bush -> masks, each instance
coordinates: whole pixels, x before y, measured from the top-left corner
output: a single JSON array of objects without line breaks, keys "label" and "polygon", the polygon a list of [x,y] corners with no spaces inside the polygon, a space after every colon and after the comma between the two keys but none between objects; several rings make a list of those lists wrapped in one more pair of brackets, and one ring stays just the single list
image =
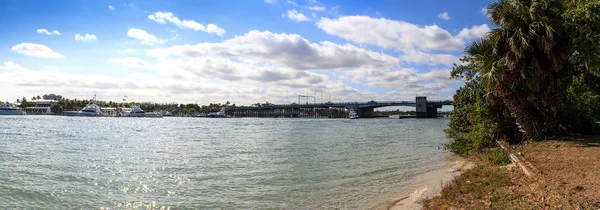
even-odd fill
[{"label": "bush", "polygon": [[484,157],[485,162],[492,165],[497,166],[505,165],[511,162],[508,153],[503,149],[499,147],[498,147],[494,149],[489,153],[485,154]]}]

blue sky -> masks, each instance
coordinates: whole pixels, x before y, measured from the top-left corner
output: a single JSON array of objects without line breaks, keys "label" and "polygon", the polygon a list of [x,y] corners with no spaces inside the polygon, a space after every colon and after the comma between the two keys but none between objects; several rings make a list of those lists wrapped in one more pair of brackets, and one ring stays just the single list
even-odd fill
[{"label": "blue sky", "polygon": [[330,1],[320,0],[176,1],[156,0],[134,1],[109,0],[105,1],[58,1],[0,0],[0,23],[6,30],[0,31],[0,81],[7,90],[0,97],[11,100],[49,93],[56,93],[71,98],[89,98],[96,93],[99,99],[118,101],[126,95],[133,101],[178,102],[197,102],[201,104],[229,101],[239,104],[248,104],[260,101],[283,103],[296,102],[298,94],[312,93],[317,90],[337,101],[410,100],[416,95],[425,95],[432,99],[449,99],[462,83],[448,79],[452,63],[458,62],[465,44],[486,34],[491,29],[482,10],[489,2],[457,1]]}]

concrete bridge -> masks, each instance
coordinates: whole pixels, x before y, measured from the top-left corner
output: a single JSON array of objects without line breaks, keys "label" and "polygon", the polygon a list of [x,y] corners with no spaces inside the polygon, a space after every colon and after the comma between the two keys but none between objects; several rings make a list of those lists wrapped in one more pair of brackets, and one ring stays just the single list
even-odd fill
[{"label": "concrete bridge", "polygon": [[335,102],[299,104],[295,103],[287,104],[272,104],[268,103],[262,104],[257,104],[253,106],[227,107],[226,112],[227,115],[242,117],[296,117],[319,118],[344,118],[348,116],[348,111],[352,110],[361,118],[370,118],[374,117],[374,108],[393,106],[407,106],[416,108],[417,118],[433,118],[437,117],[437,109],[445,105],[452,105],[452,101],[448,100],[444,101],[427,101],[426,97],[419,96],[413,101],[379,101],[357,102]]}]

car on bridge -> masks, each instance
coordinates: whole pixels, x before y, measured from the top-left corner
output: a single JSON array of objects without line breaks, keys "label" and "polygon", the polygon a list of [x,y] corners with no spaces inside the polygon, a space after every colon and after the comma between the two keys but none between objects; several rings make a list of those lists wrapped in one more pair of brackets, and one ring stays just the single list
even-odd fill
[{"label": "car on bridge", "polygon": [[367,103],[371,104],[377,104],[377,102],[372,100]]}]

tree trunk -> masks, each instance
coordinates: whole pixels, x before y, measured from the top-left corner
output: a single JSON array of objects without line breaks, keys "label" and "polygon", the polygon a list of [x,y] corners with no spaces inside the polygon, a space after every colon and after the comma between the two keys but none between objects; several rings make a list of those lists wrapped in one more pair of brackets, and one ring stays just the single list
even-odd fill
[{"label": "tree trunk", "polygon": [[533,139],[540,139],[544,134],[542,129],[543,125],[540,124],[540,117],[538,112],[537,114],[537,109],[534,108],[527,98],[527,95],[521,94],[517,91],[508,90],[508,87],[499,87],[500,90],[498,92],[500,97],[504,103],[511,113],[516,122],[520,132],[526,137]]}]

